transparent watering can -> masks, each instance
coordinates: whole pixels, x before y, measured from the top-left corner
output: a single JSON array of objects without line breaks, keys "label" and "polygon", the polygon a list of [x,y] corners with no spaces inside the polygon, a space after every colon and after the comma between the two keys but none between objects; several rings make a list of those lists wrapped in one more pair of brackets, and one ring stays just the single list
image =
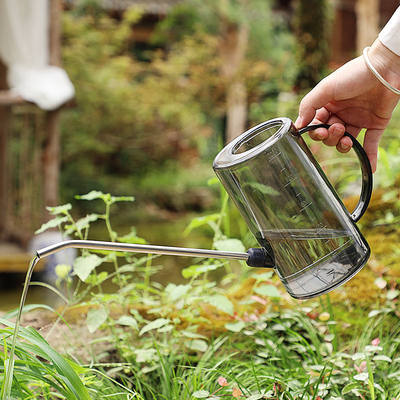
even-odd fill
[{"label": "transparent watering can", "polygon": [[353,213],[349,214],[301,137],[301,133],[326,125],[322,124],[309,126],[298,131],[288,118],[278,118],[263,123],[247,131],[226,146],[214,160],[214,170],[238,208],[261,247],[251,248],[246,252],[236,252],[201,249],[82,240],[66,240],[38,250],[26,277],[28,281],[38,260],[66,248],[84,248],[96,250],[111,250],[127,252],[243,260],[251,267],[274,267],[291,296],[301,299],[314,297],[325,293],[344,283],[362,268],[370,255],[369,246],[355,224],[367,208],[372,192],[372,173],[368,159],[361,145],[348,132],[361,164],[363,181],[360,201]]},{"label": "transparent watering can", "polygon": [[369,161],[361,145],[349,133],[345,134],[351,138],[362,168],[362,187],[360,201],[351,215],[345,207],[307,146],[301,136],[305,132],[328,125],[313,125],[297,130],[289,118],[278,118],[263,123],[247,131],[228,144],[215,158],[213,167],[218,177],[241,213],[258,242],[270,257],[267,263],[275,269],[291,296],[300,299],[310,298],[326,293],[347,281],[364,266],[370,255],[369,246],[355,224],[366,211],[372,192],[372,174]]}]

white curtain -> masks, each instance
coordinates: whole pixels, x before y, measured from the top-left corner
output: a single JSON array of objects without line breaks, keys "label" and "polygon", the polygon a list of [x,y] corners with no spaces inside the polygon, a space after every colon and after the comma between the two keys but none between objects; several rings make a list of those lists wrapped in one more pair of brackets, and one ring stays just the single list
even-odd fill
[{"label": "white curtain", "polygon": [[48,19],[48,0],[0,0],[0,57],[8,69],[8,84],[11,90],[17,93],[27,100],[37,104],[41,108],[47,110],[56,109],[74,96],[74,88],[65,71],[58,67],[48,65],[49,54]]}]

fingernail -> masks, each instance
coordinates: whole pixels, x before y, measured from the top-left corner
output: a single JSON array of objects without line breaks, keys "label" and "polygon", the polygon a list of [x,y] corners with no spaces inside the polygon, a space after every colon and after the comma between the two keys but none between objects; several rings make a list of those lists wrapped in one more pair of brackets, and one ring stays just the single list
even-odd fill
[{"label": "fingernail", "polygon": [[346,150],[350,148],[351,146],[348,144],[343,144],[341,143],[340,147],[344,150]]}]

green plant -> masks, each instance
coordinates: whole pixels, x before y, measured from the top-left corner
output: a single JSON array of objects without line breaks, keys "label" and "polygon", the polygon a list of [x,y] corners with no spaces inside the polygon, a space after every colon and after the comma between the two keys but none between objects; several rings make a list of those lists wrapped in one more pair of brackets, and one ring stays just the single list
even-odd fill
[{"label": "green plant", "polygon": [[[351,400],[359,398],[384,399],[399,396],[400,328],[396,306],[398,291],[392,288],[381,294],[385,299],[384,306],[371,311],[368,319],[366,310],[355,309],[353,313],[364,312],[365,318],[359,332],[353,331],[350,340],[341,326],[341,312],[334,297],[322,297],[320,302],[290,303],[288,296],[281,292],[271,271],[258,271],[219,260],[198,260],[181,271],[185,282],[160,284],[153,276],[161,267],[156,256],[84,250],[72,266],[59,266],[56,287],[50,290],[57,291],[67,306],[60,311],[52,332],[61,324],[68,323],[68,312],[77,308],[80,318],[86,318],[87,336],[84,341],[96,333],[92,346],[108,342],[109,350],[100,353],[92,352],[92,361],[89,365],[66,361],[31,329],[23,328],[17,342],[17,358],[12,392],[18,396],[27,393],[34,397],[39,393],[45,398],[56,396],[73,399],[76,391],[81,390],[93,398],[106,394],[111,398],[135,395],[139,399],[203,399],[213,400],[226,398],[251,399],[304,399],[312,400],[345,398]],[[38,231],[59,226],[72,237],[88,239],[92,224],[104,223],[110,239],[132,243],[144,243],[133,228],[127,236],[115,232],[111,221],[112,211],[121,202],[132,202],[132,197],[116,197],[97,191],[76,197],[81,201],[101,202],[104,212],[75,219],[69,204],[48,209],[55,216]],[[213,234],[212,246],[217,249],[243,251],[245,247],[239,229],[233,222],[238,217],[231,208],[226,193],[222,190],[220,211],[193,219],[187,228],[187,233],[194,229],[207,227]],[[10,328],[2,331],[5,355],[9,344]],[[43,378],[34,380],[32,370]]]},{"label": "green plant", "polygon": [[[111,398],[120,398],[118,387],[123,385],[116,384],[108,377],[92,367],[84,367],[72,360],[64,357],[52,348],[38,332],[32,328],[20,328],[15,353],[18,358],[15,364],[11,398],[35,399],[39,397],[45,399],[61,398],[70,400],[93,399],[100,398],[99,392]],[[14,324],[2,317],[0,323],[5,327],[0,329],[0,338],[2,342],[4,354],[0,353],[1,364],[0,371],[1,399],[7,399],[6,394],[7,390],[5,386],[4,373],[8,363],[7,350],[10,346],[12,334],[14,329]],[[124,392],[129,393],[133,396],[133,392],[124,387]]]}]

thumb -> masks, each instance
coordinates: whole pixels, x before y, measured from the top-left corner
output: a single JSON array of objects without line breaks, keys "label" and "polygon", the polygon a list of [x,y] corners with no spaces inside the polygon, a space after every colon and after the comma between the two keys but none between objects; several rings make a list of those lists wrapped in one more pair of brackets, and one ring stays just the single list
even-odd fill
[{"label": "thumb", "polygon": [[365,136],[363,146],[371,164],[371,168],[373,173],[376,171],[377,165],[377,159],[378,147],[380,139],[384,131],[381,129],[368,129]]},{"label": "thumb", "polygon": [[306,95],[302,100],[299,107],[299,116],[295,123],[296,128],[301,128],[307,125],[312,121],[315,116],[317,110],[328,104],[329,102],[334,100],[333,95],[333,86],[326,77]]}]

